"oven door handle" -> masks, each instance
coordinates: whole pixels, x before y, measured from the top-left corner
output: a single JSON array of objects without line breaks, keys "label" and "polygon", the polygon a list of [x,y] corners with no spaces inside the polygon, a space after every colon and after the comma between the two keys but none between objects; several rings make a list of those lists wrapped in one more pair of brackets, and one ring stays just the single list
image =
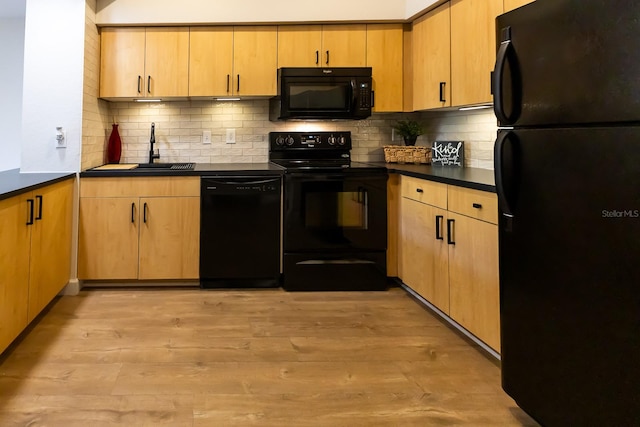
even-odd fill
[{"label": "oven door handle", "polygon": [[325,173],[321,174],[311,173],[297,173],[293,172],[286,175],[291,179],[309,181],[341,181],[352,178],[357,180],[361,180],[364,178],[380,178],[381,176],[385,176],[385,174],[368,173],[356,173],[358,172],[344,173],[339,172],[333,173]]}]

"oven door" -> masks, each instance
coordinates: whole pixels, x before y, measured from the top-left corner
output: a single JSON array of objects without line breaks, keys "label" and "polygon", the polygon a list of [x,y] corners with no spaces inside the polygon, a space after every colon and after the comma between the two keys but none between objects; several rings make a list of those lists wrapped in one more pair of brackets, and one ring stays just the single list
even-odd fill
[{"label": "oven door", "polygon": [[326,250],[365,251],[386,250],[387,242],[387,215],[386,192],[388,175],[384,173],[345,173],[338,172],[321,174],[313,173],[293,173],[285,175],[284,253],[299,252],[314,252]]}]

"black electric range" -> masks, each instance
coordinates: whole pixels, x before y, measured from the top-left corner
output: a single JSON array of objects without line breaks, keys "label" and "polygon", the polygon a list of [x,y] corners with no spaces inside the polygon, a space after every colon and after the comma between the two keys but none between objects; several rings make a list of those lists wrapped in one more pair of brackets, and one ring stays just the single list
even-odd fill
[{"label": "black electric range", "polygon": [[386,200],[388,174],[386,168],[352,161],[350,152],[352,147],[350,132],[271,132],[269,158],[271,162],[285,168],[284,178],[283,249],[283,289],[294,291],[384,290],[387,286],[386,269],[387,219]]}]

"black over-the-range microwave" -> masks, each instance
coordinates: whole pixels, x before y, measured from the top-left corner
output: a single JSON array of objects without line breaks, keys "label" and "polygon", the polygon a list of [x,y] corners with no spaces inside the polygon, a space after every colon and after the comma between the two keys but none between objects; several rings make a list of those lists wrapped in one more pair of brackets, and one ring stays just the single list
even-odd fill
[{"label": "black over-the-range microwave", "polygon": [[370,117],[373,104],[372,79],[372,67],[363,67],[359,68],[278,68],[278,95],[270,100],[270,121],[287,120],[332,120],[347,119],[356,120]]}]

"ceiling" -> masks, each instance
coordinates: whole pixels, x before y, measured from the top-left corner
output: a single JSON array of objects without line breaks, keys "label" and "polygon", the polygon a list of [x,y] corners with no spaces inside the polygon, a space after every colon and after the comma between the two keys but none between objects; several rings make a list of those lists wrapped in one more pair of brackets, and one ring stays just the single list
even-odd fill
[{"label": "ceiling", "polygon": [[25,17],[25,10],[26,0],[2,0],[2,5],[0,8],[0,18],[6,18]]}]

